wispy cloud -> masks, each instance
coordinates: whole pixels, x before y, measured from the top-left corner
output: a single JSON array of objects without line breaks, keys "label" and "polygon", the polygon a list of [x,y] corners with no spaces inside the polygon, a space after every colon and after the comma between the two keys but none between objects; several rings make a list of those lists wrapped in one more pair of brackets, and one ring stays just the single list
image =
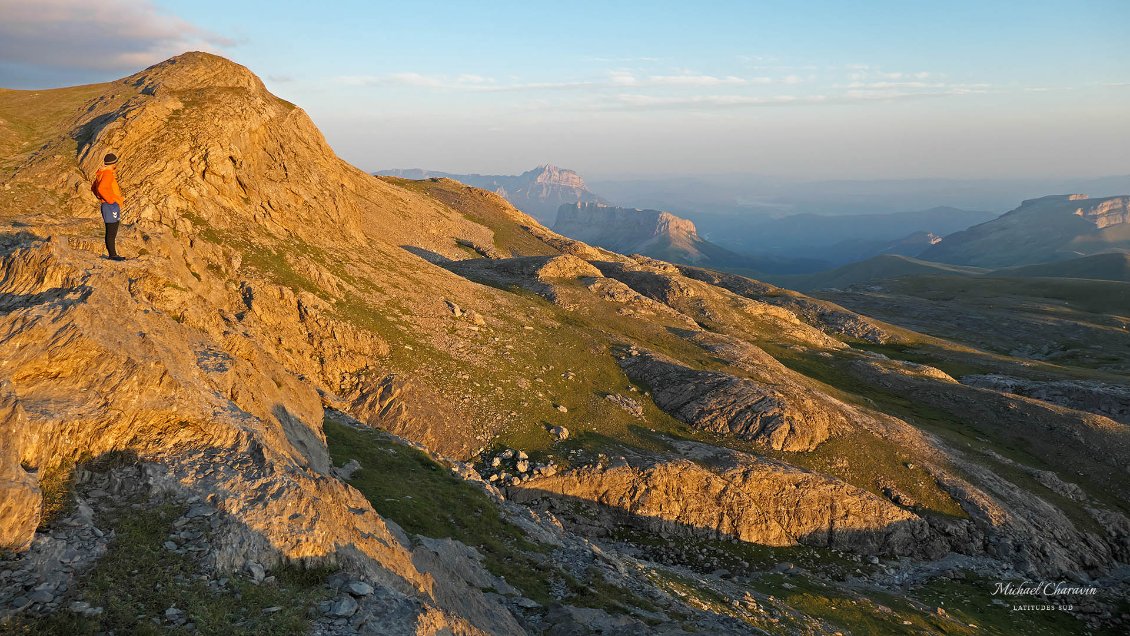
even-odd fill
[{"label": "wispy cloud", "polygon": [[235,44],[234,40],[200,28],[182,19],[161,12],[148,0],[35,0],[0,0],[0,60],[37,68],[112,71],[135,70],[188,50],[206,50],[218,52]]},{"label": "wispy cloud", "polygon": [[703,95],[681,96],[662,96],[639,94],[621,94],[616,96],[616,103],[620,106],[637,109],[672,109],[695,108],[728,108],[752,106],[776,106],[794,104],[813,104],[828,101],[828,97],[823,95],[782,95],[762,96],[740,95]]},{"label": "wispy cloud", "polygon": [[343,76],[337,78],[338,83],[354,86],[406,86],[447,90],[457,90],[491,92],[516,91],[610,89],[629,87],[639,88],[660,87],[732,87],[770,85],[775,83],[786,84],[797,84],[805,81],[801,77],[794,75],[777,78],[765,76],[712,75],[689,72],[670,74],[641,74],[633,71],[613,70],[599,78],[567,81],[533,82],[501,82],[493,78],[469,74],[455,76],[438,74],[429,75],[412,72],[400,72],[381,75]]},{"label": "wispy cloud", "polygon": [[[634,110],[703,110],[903,100],[967,95],[988,92],[993,87],[986,83],[957,83],[945,81],[945,76],[928,71],[889,71],[862,64],[827,66],[820,72],[777,74],[702,73],[691,69],[674,69],[664,73],[644,72],[639,69],[614,69],[591,78],[556,81],[528,82],[513,78],[502,80],[479,74],[446,75],[399,72],[381,75],[339,77],[337,81],[346,85],[404,87],[433,91],[473,93],[529,93],[525,103],[536,109],[572,109],[581,111]],[[537,94],[572,90],[576,97],[544,99]]]}]

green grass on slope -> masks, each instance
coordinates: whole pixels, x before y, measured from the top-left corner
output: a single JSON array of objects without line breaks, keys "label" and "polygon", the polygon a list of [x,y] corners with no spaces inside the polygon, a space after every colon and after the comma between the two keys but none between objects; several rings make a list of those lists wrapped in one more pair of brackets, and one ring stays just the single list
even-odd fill
[{"label": "green grass on slope", "polygon": [[800,291],[825,288],[841,288],[853,285],[871,283],[889,283],[892,279],[925,275],[962,277],[976,275],[987,271],[980,268],[958,266],[919,260],[914,258],[897,255],[880,255],[866,260],[850,264],[831,270],[812,274],[773,276],[767,277],[770,281]]},{"label": "green grass on slope", "polygon": [[1060,301],[1077,311],[1103,314],[1130,315],[1130,283],[1118,281],[1048,278],[966,277],[962,278],[939,276],[915,276],[886,282],[885,287],[891,292],[935,300],[959,299],[964,302],[979,301],[995,301],[1008,297],[1024,297],[1042,300]]},{"label": "green grass on slope", "polygon": [[1092,255],[1068,260],[997,270],[994,276],[1017,277],[1045,277],[1093,279],[1130,282],[1130,254],[1121,252],[1112,252]]},{"label": "green grass on slope", "polygon": [[[191,558],[168,551],[163,545],[173,527],[173,522],[185,512],[185,506],[169,504],[140,510],[132,510],[107,520],[116,535],[108,553],[96,562],[93,569],[81,575],[73,600],[81,600],[104,610],[99,617],[87,618],[63,609],[42,619],[21,618],[9,625],[0,624],[0,632],[19,634],[52,634],[73,636],[110,633],[150,635],[188,633],[163,622],[166,609],[176,606],[196,627],[195,633],[220,636],[235,635],[259,636],[300,634],[308,630],[307,609],[330,594],[320,583],[327,573],[317,569],[307,571],[289,567],[273,571],[277,582],[255,585],[240,576],[230,576],[226,591],[214,591],[198,578],[198,566]],[[267,613],[267,608],[281,608]]]},{"label": "green grass on slope", "polygon": [[1016,636],[1067,636],[1080,633],[1113,634],[1113,631],[1084,632],[1084,623],[1063,611],[1017,611],[1006,598],[1004,605],[994,605],[992,593],[997,582],[980,579],[937,580],[924,587],[897,593],[865,589],[853,590],[837,590],[798,576],[770,575],[759,582],[761,591],[774,593],[788,605],[810,616],[818,617],[854,636],[875,636],[925,634]]},{"label": "green grass on slope", "polygon": [[[1011,603],[992,596],[996,582],[969,576],[936,580],[926,585],[893,592],[871,587],[850,577],[874,574],[880,567],[822,550],[803,547],[774,548],[706,539],[673,538],[665,540],[637,530],[623,530],[614,536],[620,541],[655,548],[675,549],[688,558],[670,560],[659,556],[659,561],[702,571],[699,555],[708,554],[755,595],[764,611],[752,613],[751,625],[773,633],[838,633],[874,636],[930,634],[1011,636],[1015,634],[1055,636],[1081,633],[1083,624],[1065,611],[1014,611]],[[730,613],[732,600],[713,590],[709,580],[692,574],[681,576],[658,568],[650,575],[656,585],[690,599],[692,603],[719,613]],[[797,565],[801,571],[790,574],[773,571],[774,566],[787,562]]]},{"label": "green grass on slope", "polygon": [[481,490],[465,482],[418,450],[393,441],[375,430],[359,430],[337,421],[329,412],[323,426],[333,462],[340,465],[355,458],[362,466],[349,482],[367,497],[377,512],[395,522],[410,533],[436,538],[451,538],[476,548],[483,555],[486,568],[541,604],[554,602],[550,587],[556,582],[568,591],[567,602],[578,606],[604,608],[623,611],[633,607],[654,610],[649,602],[610,585],[597,573],[582,582],[548,563],[545,546],[531,542],[519,528],[503,519],[495,503]]}]

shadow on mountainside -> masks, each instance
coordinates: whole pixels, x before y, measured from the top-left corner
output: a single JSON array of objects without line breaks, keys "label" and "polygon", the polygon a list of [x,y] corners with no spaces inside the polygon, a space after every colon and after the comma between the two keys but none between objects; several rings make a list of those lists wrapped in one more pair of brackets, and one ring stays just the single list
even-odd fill
[{"label": "shadow on mountainside", "polygon": [[401,245],[400,247],[406,251],[430,263],[446,268],[447,265],[454,262],[450,259],[433,251],[421,247],[410,245]]},{"label": "shadow on mountainside", "polygon": [[5,314],[20,309],[40,305],[52,305],[56,308],[62,308],[85,301],[92,291],[91,287],[82,284],[82,286],[66,288],[62,287],[31,294],[0,293],[0,314]]}]

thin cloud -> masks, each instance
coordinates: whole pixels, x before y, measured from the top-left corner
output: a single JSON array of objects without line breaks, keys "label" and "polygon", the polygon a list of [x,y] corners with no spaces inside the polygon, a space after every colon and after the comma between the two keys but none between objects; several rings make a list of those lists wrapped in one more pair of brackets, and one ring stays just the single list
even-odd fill
[{"label": "thin cloud", "polygon": [[828,97],[823,95],[809,95],[805,96],[789,95],[760,96],[738,95],[699,95],[674,97],[639,94],[621,94],[616,96],[616,102],[621,106],[639,109],[727,108],[753,106],[775,106],[795,104],[813,104],[828,101]]},{"label": "thin cloud", "polygon": [[233,40],[205,30],[177,17],[160,12],[149,0],[35,0],[0,0],[0,58],[7,63],[54,70],[109,71],[135,70],[188,50],[207,50],[216,52],[237,43]]},{"label": "thin cloud", "polygon": [[971,85],[967,86],[948,86],[934,90],[874,89],[855,89],[836,94],[797,95],[789,94],[761,96],[720,94],[683,96],[661,96],[645,94],[618,94],[613,101],[595,106],[599,110],[629,109],[634,110],[699,110],[800,105],[839,104],[858,102],[891,101],[968,95],[987,92],[989,85]]},{"label": "thin cloud", "polygon": [[588,62],[615,64],[642,63],[653,63],[661,61],[663,58],[647,56],[629,57],[612,57],[590,56],[582,56],[582,60]]},{"label": "thin cloud", "polygon": [[690,73],[681,73],[665,75],[640,75],[630,71],[610,70],[604,78],[585,80],[546,82],[520,82],[502,83],[493,78],[471,74],[454,76],[444,75],[427,75],[414,72],[399,72],[382,75],[342,76],[335,79],[339,83],[352,86],[403,86],[444,90],[455,90],[493,92],[545,91],[639,88],[685,87],[689,88],[757,86],[777,83],[786,84],[797,84],[804,80],[798,76],[792,75],[777,79],[765,76],[744,77],[732,75],[714,75]]}]

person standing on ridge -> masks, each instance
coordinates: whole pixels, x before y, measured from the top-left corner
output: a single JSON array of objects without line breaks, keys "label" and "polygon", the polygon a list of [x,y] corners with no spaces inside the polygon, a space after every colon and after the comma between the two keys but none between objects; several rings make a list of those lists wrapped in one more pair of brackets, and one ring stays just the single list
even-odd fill
[{"label": "person standing on ridge", "polygon": [[105,224],[105,242],[109,259],[113,261],[125,261],[124,257],[118,255],[115,246],[116,237],[120,222],[121,208],[123,201],[115,171],[118,158],[114,153],[107,153],[104,158],[104,165],[97,171],[90,190],[99,199],[101,206],[101,214]]}]

